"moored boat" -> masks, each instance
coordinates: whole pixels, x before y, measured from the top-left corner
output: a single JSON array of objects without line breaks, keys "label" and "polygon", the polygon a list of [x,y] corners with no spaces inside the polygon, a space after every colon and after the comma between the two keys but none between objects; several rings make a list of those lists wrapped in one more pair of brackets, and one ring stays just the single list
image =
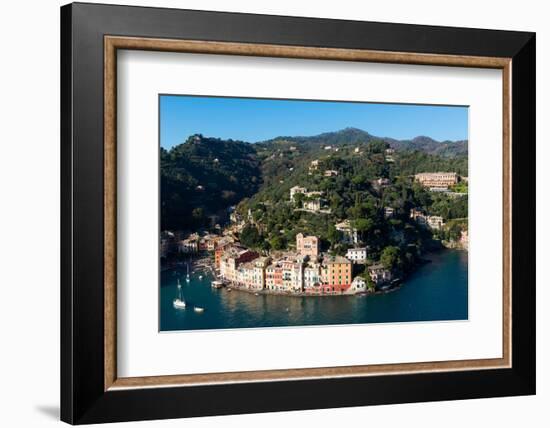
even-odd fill
[{"label": "moored boat", "polygon": [[185,309],[186,307],[186,302],[177,298],[173,301],[173,304],[174,308],[179,309]]},{"label": "moored boat", "polygon": [[176,299],[174,299],[173,303],[173,307],[176,309],[185,309],[186,307],[186,303],[182,296],[181,289],[181,284],[178,277],[177,284],[178,293]]}]

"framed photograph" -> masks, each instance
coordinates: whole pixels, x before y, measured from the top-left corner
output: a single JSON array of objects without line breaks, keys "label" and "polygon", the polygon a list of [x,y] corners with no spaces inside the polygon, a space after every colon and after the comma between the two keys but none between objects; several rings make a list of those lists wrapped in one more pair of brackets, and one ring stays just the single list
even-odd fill
[{"label": "framed photograph", "polygon": [[61,8],[61,161],[62,167],[61,420],[75,424],[535,394],[535,37],[533,33],[75,3]]}]

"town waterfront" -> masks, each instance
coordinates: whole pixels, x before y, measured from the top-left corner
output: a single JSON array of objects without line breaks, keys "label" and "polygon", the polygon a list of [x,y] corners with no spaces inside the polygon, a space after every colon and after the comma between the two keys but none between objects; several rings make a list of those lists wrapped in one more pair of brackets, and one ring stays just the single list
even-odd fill
[{"label": "town waterfront", "polygon": [[[421,321],[465,320],[468,318],[468,252],[447,249],[436,253],[426,255],[431,262],[421,266],[396,289],[390,292],[378,294],[323,297],[319,296],[293,296],[250,293],[238,290],[216,289],[211,287],[212,276],[205,272],[192,272],[189,283],[185,281],[186,267],[164,271],[161,275],[160,300],[160,331],[212,329],[234,329],[239,328],[378,323]],[[182,293],[187,305],[186,309],[175,309],[172,302],[177,296],[177,283],[178,277],[182,286]],[[195,312],[194,307],[204,308],[204,312]],[[199,279],[199,273],[204,277]]]}]

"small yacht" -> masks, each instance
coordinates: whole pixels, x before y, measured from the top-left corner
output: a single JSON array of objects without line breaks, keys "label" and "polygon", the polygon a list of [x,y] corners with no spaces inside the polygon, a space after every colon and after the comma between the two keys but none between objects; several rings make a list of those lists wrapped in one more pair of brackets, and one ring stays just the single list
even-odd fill
[{"label": "small yacht", "polygon": [[175,309],[185,309],[186,307],[186,302],[177,298],[173,301],[173,305]]},{"label": "small yacht", "polygon": [[221,281],[214,280],[216,281],[212,281],[211,284],[212,288],[218,289],[222,288],[223,284]]},{"label": "small yacht", "polygon": [[200,313],[204,312],[204,308],[195,306],[194,309],[195,312]]},{"label": "small yacht", "polygon": [[177,309],[185,309],[186,307],[186,303],[182,296],[181,289],[181,284],[178,278],[177,283],[177,287],[178,291],[176,299],[174,299],[173,304],[174,308]]},{"label": "small yacht", "polygon": [[203,278],[202,274],[201,276],[200,274],[198,278],[200,279],[198,280],[200,280],[204,279]]}]

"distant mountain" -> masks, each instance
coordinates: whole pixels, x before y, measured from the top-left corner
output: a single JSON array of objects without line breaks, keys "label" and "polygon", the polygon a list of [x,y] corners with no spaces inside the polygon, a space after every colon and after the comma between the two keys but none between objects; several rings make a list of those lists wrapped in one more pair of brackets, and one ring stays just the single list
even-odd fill
[{"label": "distant mountain", "polygon": [[384,138],[384,141],[388,142],[393,149],[398,150],[421,151],[426,153],[445,157],[466,156],[468,153],[468,140],[450,141],[446,141],[440,142],[426,136],[418,136],[411,140],[397,140],[388,138]]},{"label": "distant mountain", "polygon": [[450,157],[467,155],[468,151],[468,144],[467,140],[455,141],[446,141],[440,142],[426,136],[419,136],[411,140],[399,140],[391,138],[374,136],[366,131],[357,128],[349,127],[338,131],[324,133],[313,136],[283,136],[258,143],[256,143],[267,148],[296,144],[307,150],[320,149],[324,146],[340,146],[350,144],[358,144],[379,141],[387,142],[390,146],[396,150],[416,150],[435,155],[446,157]]},{"label": "distant mountain", "polygon": [[291,143],[300,145],[306,147],[313,148],[321,146],[332,145],[337,146],[347,144],[367,143],[377,138],[365,131],[357,128],[349,127],[338,131],[324,133],[313,136],[283,136],[261,142],[256,144],[262,145],[267,147],[279,144]]}]

